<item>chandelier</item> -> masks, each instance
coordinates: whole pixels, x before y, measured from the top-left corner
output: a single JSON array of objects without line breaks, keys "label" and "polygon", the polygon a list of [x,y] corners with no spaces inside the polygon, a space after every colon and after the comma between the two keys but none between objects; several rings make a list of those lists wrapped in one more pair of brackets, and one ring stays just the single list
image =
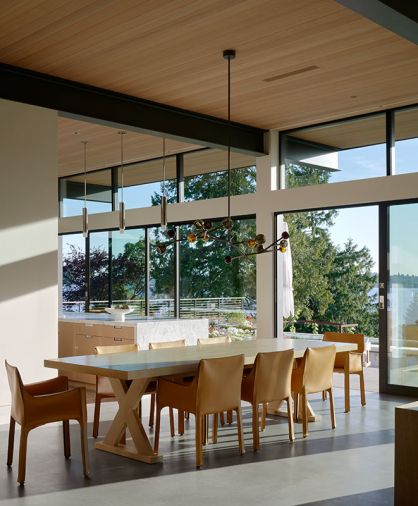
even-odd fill
[{"label": "chandelier", "polygon": [[[259,254],[272,252],[275,251],[286,252],[289,235],[287,232],[283,232],[280,238],[266,246],[266,238],[264,234],[258,234],[254,237],[238,240],[233,235],[233,222],[231,216],[231,163],[230,128],[229,129],[228,135],[227,164],[227,185],[228,189],[227,202],[227,216],[219,223],[214,224],[213,220],[209,219],[199,219],[195,220],[189,233],[185,236],[176,236],[176,230],[172,228],[167,228],[167,215],[165,189],[165,169],[164,171],[164,187],[163,194],[161,198],[161,228],[167,240],[156,244],[157,251],[161,254],[164,254],[169,246],[178,242],[182,242],[186,241],[191,244],[201,241],[204,243],[213,242],[222,243],[229,247],[231,253],[224,257],[225,263],[230,264],[235,260]],[[227,60],[228,67],[227,118],[229,128],[231,124],[231,60],[235,59],[237,52],[233,49],[228,49],[223,51],[223,58]],[[163,145],[163,167],[165,168],[165,145]]]}]

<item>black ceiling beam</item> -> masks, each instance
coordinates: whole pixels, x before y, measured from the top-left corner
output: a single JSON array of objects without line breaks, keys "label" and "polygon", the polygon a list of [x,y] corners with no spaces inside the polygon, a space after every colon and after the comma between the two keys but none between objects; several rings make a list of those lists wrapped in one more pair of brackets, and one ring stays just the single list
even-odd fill
[{"label": "black ceiling beam", "polygon": [[418,4],[412,0],[337,0],[338,3],[352,10],[408,40],[418,45]]},{"label": "black ceiling beam", "polygon": [[181,140],[211,147],[226,147],[230,141],[232,150],[257,156],[264,153],[264,130],[234,122],[230,124],[225,120],[107,90],[0,63],[0,98],[6,99],[52,109],[69,114],[132,127],[144,133],[164,135]]}]

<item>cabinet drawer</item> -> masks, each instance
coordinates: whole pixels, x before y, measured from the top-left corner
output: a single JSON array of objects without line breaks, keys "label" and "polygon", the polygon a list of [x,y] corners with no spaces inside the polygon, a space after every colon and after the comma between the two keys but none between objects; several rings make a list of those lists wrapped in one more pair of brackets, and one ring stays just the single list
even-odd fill
[{"label": "cabinet drawer", "polygon": [[88,355],[95,354],[95,347],[101,345],[103,340],[98,336],[93,335],[89,334],[79,334],[79,333],[75,335],[74,344],[74,356],[84,355]]},{"label": "cabinet drawer", "polygon": [[105,346],[112,346],[123,345],[134,344],[134,339],[132,338],[126,338],[118,336],[116,337],[103,337],[102,340],[102,344]]},{"label": "cabinet drawer", "polygon": [[106,338],[121,338],[125,340],[129,340],[133,343],[135,336],[135,328],[131,327],[121,326],[116,324],[114,325],[100,325],[100,333],[96,334],[102,336]]}]

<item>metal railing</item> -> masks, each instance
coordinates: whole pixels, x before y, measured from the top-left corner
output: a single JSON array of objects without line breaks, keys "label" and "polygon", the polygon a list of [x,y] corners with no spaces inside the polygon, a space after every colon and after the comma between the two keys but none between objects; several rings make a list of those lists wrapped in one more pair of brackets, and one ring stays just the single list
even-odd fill
[{"label": "metal railing", "polygon": [[[229,319],[234,313],[241,314],[245,311],[245,297],[224,297],[220,298],[180,298],[180,318],[206,318],[220,322]],[[175,300],[171,298],[149,299],[149,315],[157,317],[174,317]],[[128,305],[135,308],[132,314],[140,316],[145,316],[145,299],[136,299],[134,300],[113,300],[113,306],[124,305]],[[68,311],[81,312],[85,311],[85,301],[66,301],[62,303],[64,310]],[[94,300],[90,302],[90,312],[104,312],[104,308],[108,306],[108,301],[100,300]]]}]

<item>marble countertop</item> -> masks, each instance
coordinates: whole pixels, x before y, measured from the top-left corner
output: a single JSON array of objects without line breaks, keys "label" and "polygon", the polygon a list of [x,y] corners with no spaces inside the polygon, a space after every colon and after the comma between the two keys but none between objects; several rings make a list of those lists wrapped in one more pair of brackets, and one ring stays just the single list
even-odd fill
[{"label": "marble countertop", "polygon": [[[156,323],[184,323],[192,321],[196,321],[196,319],[161,318],[143,316],[142,317],[127,315],[126,314],[125,321],[115,321],[110,314],[100,313],[86,313],[64,312],[59,314],[58,320],[60,322],[79,323],[92,324],[96,323],[101,324],[123,326],[135,326],[139,324]],[[205,319],[198,319],[199,321]]]}]

